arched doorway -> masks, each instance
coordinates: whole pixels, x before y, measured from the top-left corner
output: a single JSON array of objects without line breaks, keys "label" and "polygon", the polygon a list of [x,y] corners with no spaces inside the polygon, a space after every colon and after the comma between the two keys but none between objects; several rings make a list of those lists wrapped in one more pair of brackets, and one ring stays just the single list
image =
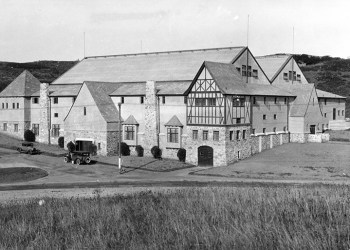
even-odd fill
[{"label": "arched doorway", "polygon": [[208,146],[200,146],[198,149],[198,166],[213,166],[213,148]]}]

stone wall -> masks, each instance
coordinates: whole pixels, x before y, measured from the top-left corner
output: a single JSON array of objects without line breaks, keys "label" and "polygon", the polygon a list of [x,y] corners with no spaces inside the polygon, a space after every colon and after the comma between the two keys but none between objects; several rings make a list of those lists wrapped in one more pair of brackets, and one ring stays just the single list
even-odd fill
[{"label": "stone wall", "polygon": [[273,148],[286,143],[289,143],[289,133],[284,133],[282,134],[261,134],[253,135],[251,141],[251,150],[252,154],[255,154],[263,151],[269,149]]},{"label": "stone wall", "polygon": [[315,142],[319,143],[328,142],[330,137],[329,138],[329,134],[323,133],[319,133],[317,134],[309,134],[308,137],[307,142]]},{"label": "stone wall", "polygon": [[308,138],[308,134],[304,133],[291,133],[290,136],[290,142],[304,143],[307,142]]},{"label": "stone wall", "polygon": [[[226,145],[226,158],[227,160],[226,165],[230,164],[239,160],[241,160],[247,158],[251,156],[251,147],[250,126],[239,126],[235,127],[228,127],[226,130],[226,139],[225,137]],[[240,130],[240,137],[237,141],[236,136],[236,132]],[[246,137],[244,140],[243,135],[243,130],[247,131],[246,132]],[[233,136],[234,136],[231,141],[230,139],[230,135],[231,131],[233,132]]]},{"label": "stone wall", "polygon": [[259,153],[259,136],[257,136],[253,135],[252,137],[251,135],[251,154],[253,155]]},{"label": "stone wall", "polygon": [[111,156],[118,155],[119,153],[119,132],[117,131],[110,131],[106,132],[106,134],[107,139],[106,142],[106,154],[107,156]]}]

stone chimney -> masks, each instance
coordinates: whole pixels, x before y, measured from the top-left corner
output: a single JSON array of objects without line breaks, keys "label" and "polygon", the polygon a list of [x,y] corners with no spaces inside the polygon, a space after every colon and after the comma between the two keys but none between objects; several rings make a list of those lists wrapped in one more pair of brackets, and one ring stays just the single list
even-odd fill
[{"label": "stone chimney", "polygon": [[40,115],[39,132],[38,141],[44,143],[50,144],[50,126],[51,128],[50,121],[50,107],[49,88],[49,84],[47,83],[41,83],[40,86]]},{"label": "stone chimney", "polygon": [[154,146],[157,146],[158,139],[157,120],[158,120],[157,113],[158,108],[157,106],[156,85],[155,81],[147,81],[146,84],[145,108],[145,130],[144,141],[145,153],[150,153],[150,149]]}]

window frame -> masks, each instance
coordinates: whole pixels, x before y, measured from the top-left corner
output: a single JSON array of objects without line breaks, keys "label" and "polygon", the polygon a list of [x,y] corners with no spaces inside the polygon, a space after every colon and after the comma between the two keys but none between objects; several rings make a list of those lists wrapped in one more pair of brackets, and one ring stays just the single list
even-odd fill
[{"label": "window frame", "polygon": [[37,136],[39,136],[40,130],[40,124],[34,124],[33,122],[32,127],[32,132]]},{"label": "window frame", "polygon": [[53,104],[58,104],[58,97],[53,97]]},{"label": "window frame", "polygon": [[39,104],[39,98],[37,97],[33,97],[32,102],[34,104]]},{"label": "window frame", "polygon": [[7,131],[7,127],[8,129],[7,124],[7,123],[3,123],[3,131]]},{"label": "window frame", "polygon": [[193,130],[192,133],[192,139],[194,140],[198,140],[198,130]]},{"label": "window frame", "polygon": [[207,141],[209,138],[208,139],[209,135],[209,131],[207,130],[203,130],[202,135],[202,139],[203,141]]},{"label": "window frame", "polygon": [[179,128],[177,127],[168,127],[167,130],[167,142],[170,143],[179,143]]},{"label": "window frame", "polygon": [[136,129],[134,125],[124,125],[124,140],[132,141],[136,139],[135,138]]},{"label": "window frame", "polygon": [[16,123],[14,125],[14,132],[19,132],[19,125],[20,124]]},{"label": "window frame", "polygon": [[52,129],[51,133],[52,137],[59,137],[60,135],[60,130],[59,132],[60,128],[60,124],[52,124]]},{"label": "window frame", "polygon": [[218,131],[213,131],[213,141],[219,141],[220,136],[220,132]]}]

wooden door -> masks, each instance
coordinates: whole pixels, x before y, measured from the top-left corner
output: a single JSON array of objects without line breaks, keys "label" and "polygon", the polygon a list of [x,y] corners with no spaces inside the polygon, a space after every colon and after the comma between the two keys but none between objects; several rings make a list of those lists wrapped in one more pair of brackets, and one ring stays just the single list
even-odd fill
[{"label": "wooden door", "polygon": [[213,166],[213,148],[208,146],[202,146],[198,148],[198,166]]}]

